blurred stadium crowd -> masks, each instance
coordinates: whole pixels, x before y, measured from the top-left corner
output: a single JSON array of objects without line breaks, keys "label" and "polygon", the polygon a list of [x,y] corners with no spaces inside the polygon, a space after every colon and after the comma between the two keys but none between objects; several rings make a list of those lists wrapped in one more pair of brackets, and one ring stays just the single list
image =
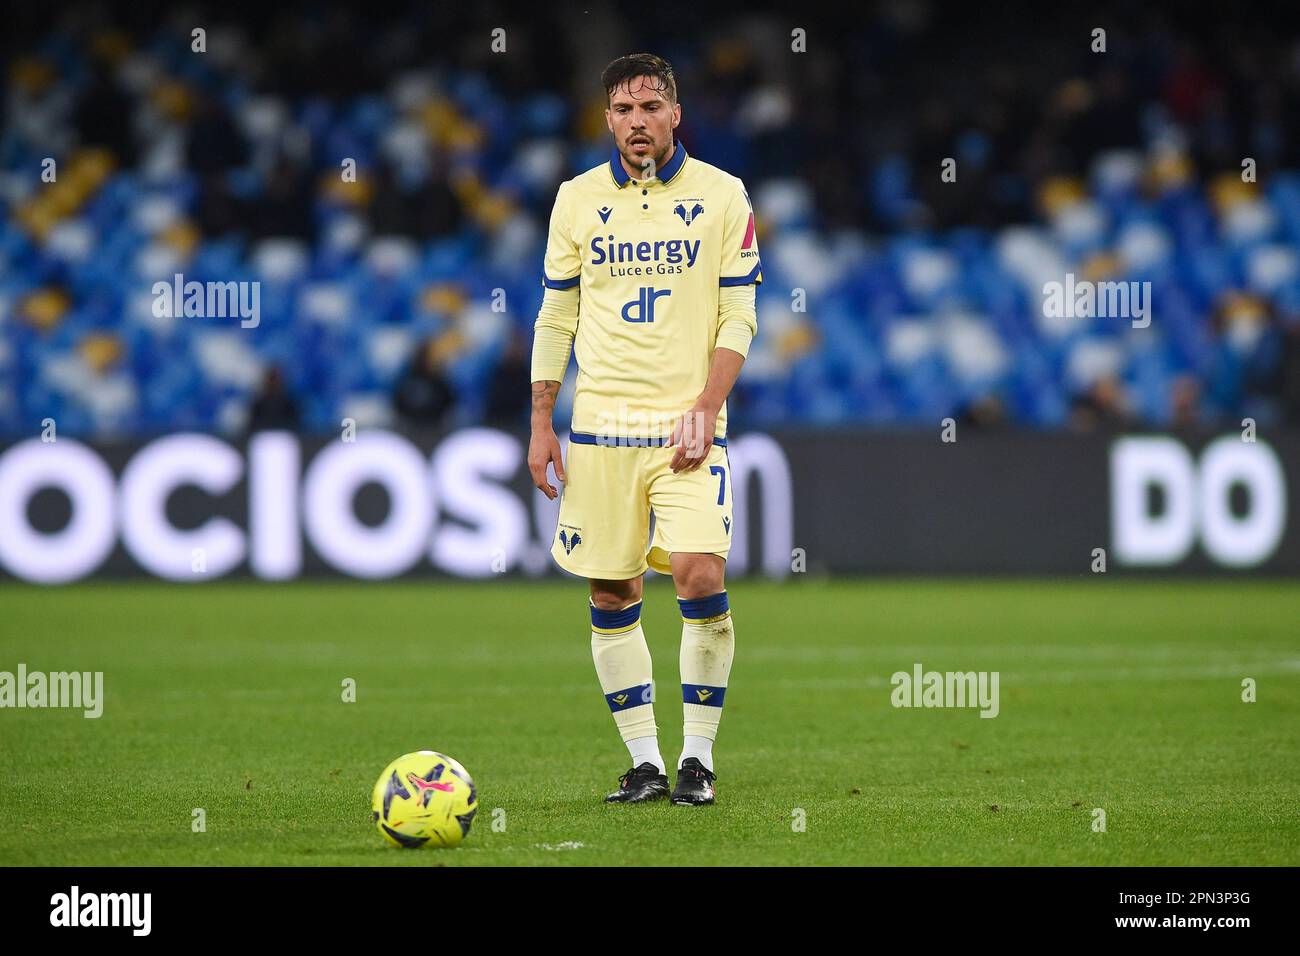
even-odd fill
[{"label": "blurred stadium crowd", "polygon": [[[108,437],[200,428],[233,435],[268,425],[331,433],[346,416],[363,425],[526,424],[530,346],[547,220],[558,182],[608,158],[599,69],[616,55],[648,48],[675,63],[684,115],[679,135],[691,154],[743,177],[756,206],[765,277],[759,293],[759,331],[732,404],[736,425],[935,424],[942,418],[1053,429],[1104,425],[1209,426],[1300,421],[1300,169],[1296,168],[1300,43],[1263,25],[1177,24],[1134,5],[1078,18],[1000,21],[982,9],[953,13],[923,1],[883,4],[847,25],[778,13],[759,3],[707,25],[692,22],[687,7],[656,3],[656,23],[562,3],[531,15],[424,4],[389,20],[341,10],[267,11],[234,22],[214,8],[163,14],[79,7],[45,22],[33,11],[17,13],[6,38],[0,148],[0,432],[32,435],[47,416],[66,434]],[[1153,297],[1149,329],[1116,318],[1045,318],[1043,284],[1077,279],[1150,281]],[[180,273],[189,281],[260,281],[260,324],[244,329],[236,319],[158,317],[151,287]],[[791,28],[807,27],[807,52],[791,53]],[[1093,52],[1092,26],[1107,27],[1106,53]],[[506,52],[492,52],[493,27],[505,27]],[[956,182],[941,181],[941,161],[956,159]],[[1254,159],[1259,182],[1242,182],[1244,158]],[[205,27],[206,52],[191,50],[195,26]],[[57,162],[54,182],[41,181],[46,157]]]}]

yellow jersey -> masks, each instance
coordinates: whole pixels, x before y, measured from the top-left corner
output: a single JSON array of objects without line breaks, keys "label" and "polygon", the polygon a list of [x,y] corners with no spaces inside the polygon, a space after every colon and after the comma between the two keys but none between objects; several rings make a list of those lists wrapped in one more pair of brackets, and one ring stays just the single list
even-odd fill
[{"label": "yellow jersey", "polygon": [[[621,444],[622,438],[645,439],[628,444],[663,444],[680,415],[689,410],[705,388],[715,346],[729,347],[744,356],[757,329],[753,292],[763,278],[751,202],[740,179],[693,157],[677,142],[669,159],[653,178],[638,180],[627,175],[616,148],[608,161],[561,184],[552,210],[543,272],[546,301],[537,319],[532,380],[562,380],[569,353],[554,346],[569,336],[579,369],[573,404],[572,433]],[[725,402],[717,419],[717,437],[725,439],[727,412]]]}]

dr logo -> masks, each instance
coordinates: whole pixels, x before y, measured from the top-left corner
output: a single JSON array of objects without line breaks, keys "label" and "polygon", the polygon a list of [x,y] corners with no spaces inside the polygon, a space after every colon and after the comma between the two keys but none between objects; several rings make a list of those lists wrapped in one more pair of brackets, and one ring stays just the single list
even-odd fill
[{"label": "dr logo", "polygon": [[[649,323],[654,321],[654,305],[657,298],[670,295],[672,290],[663,290],[657,291],[652,287],[642,287],[639,291],[639,296],[624,305],[622,311],[622,317],[625,321],[635,323]],[[635,315],[632,310],[636,310]]]}]

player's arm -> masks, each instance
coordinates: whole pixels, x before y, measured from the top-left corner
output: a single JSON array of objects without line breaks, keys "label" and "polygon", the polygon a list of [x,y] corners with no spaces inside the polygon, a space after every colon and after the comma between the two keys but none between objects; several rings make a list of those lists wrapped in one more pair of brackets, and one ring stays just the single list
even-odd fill
[{"label": "player's arm", "polygon": [[746,356],[733,348],[718,346],[713,353],[706,385],[690,411],[678,421],[669,444],[678,446],[670,465],[673,472],[697,469],[707,457],[714,440],[718,414],[735,384]]},{"label": "player's arm", "polygon": [[567,367],[578,322],[581,262],[576,244],[572,241],[565,192],[565,184],[561,184],[552,212],[543,272],[544,298],[535,323],[532,358],[531,411],[531,434],[528,458],[529,469],[535,485],[553,500],[559,492],[548,482],[547,466],[553,462],[557,479],[565,480],[561,450],[553,425],[553,410]]},{"label": "player's arm", "polygon": [[753,337],[757,332],[756,307],[756,287],[763,279],[758,257],[754,221],[747,194],[737,180],[738,187],[727,209],[719,293],[716,339],[706,385],[690,412],[679,421],[670,444],[679,445],[671,463],[672,471],[696,470],[707,457],[713,442],[718,415],[736,382]]},{"label": "player's arm", "polygon": [[553,462],[556,476],[561,481],[565,480],[561,448],[554,430],[552,416],[561,381],[557,380],[545,380],[532,382],[532,417],[528,464],[535,485],[553,500],[559,492],[549,483],[547,476],[547,465]]},{"label": "player's arm", "polygon": [[713,353],[706,387],[690,411],[677,424],[670,444],[678,445],[670,466],[674,473],[682,470],[693,471],[705,460],[712,445],[719,413],[733,387],[746,356],[730,348],[716,347]]}]

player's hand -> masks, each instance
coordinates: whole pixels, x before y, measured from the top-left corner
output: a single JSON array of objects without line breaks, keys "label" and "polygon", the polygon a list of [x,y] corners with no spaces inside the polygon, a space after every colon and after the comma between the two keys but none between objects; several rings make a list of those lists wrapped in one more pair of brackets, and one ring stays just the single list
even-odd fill
[{"label": "player's hand", "polygon": [[698,403],[677,422],[668,446],[678,446],[670,464],[673,473],[696,470],[707,458],[713,443],[718,410],[702,402]]},{"label": "player's hand", "polygon": [[566,481],[560,444],[553,428],[539,429],[534,428],[531,435],[528,456],[528,466],[535,486],[544,492],[553,501],[558,495],[558,490],[549,483],[547,473],[547,465],[553,462],[556,476],[560,481]]}]

